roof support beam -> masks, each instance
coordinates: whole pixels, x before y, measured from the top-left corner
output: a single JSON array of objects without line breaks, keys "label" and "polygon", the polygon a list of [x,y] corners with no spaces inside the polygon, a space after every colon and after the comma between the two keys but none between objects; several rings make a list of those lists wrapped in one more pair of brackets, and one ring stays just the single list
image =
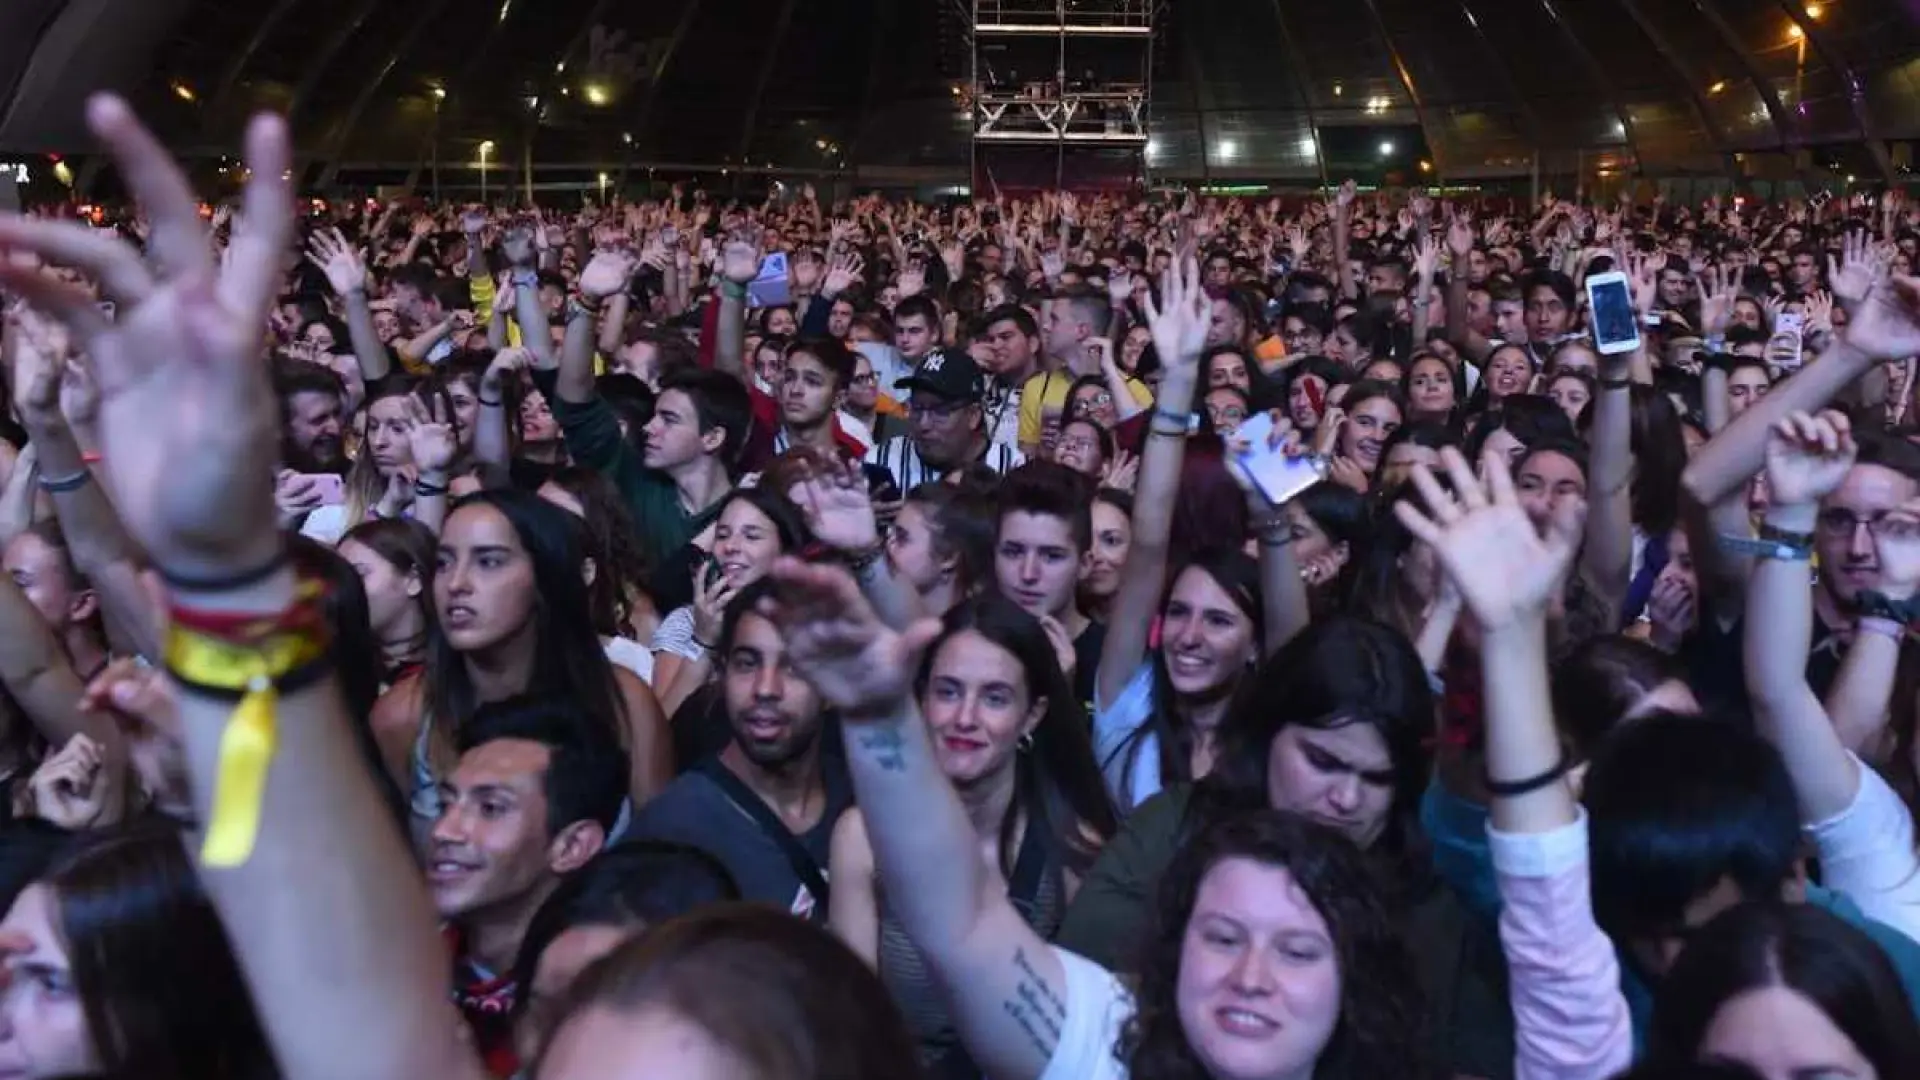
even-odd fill
[{"label": "roof support beam", "polygon": [[222,74],[211,93],[208,106],[203,115],[205,122],[210,125],[223,115],[231,95],[246,67],[272,33],[300,0],[277,0],[273,5],[265,10],[261,19],[243,47],[236,54]]},{"label": "roof support beam", "polygon": [[[1203,183],[1211,183],[1211,141],[1208,137],[1208,118],[1214,111],[1215,103],[1195,41],[1199,35],[1192,32],[1190,25],[1181,35],[1184,55],[1187,65],[1188,84],[1194,96],[1196,111],[1196,126],[1200,134],[1201,150],[1201,171]],[[1198,12],[1199,5],[1194,5],[1186,10]]]},{"label": "roof support beam", "polygon": [[1795,0],[1778,0],[1779,7],[1799,30],[1803,41],[1812,45],[1829,69],[1845,80],[1847,99],[1861,137],[1881,172],[1883,180],[1890,185],[1896,184],[1894,167],[1886,147],[1866,106],[1863,83],[1832,42],[1830,36],[1813,20],[1807,17],[1804,8]]},{"label": "roof support beam", "polygon": [[1307,68],[1304,56],[1299,50],[1298,40],[1286,18],[1282,0],[1271,0],[1273,13],[1280,30],[1280,36],[1288,57],[1288,68],[1302,103],[1312,135],[1315,164],[1324,190],[1332,187],[1323,149],[1319,120],[1316,115],[1312,88],[1306,77]]},{"label": "roof support beam", "polygon": [[883,73],[887,68],[883,61],[888,55],[887,51],[900,5],[895,3],[880,3],[877,7],[869,24],[872,30],[872,43],[869,53],[869,66],[862,93],[856,128],[847,142],[848,152],[843,160],[857,164],[862,161],[861,152],[868,128],[872,121],[873,104],[879,95],[879,87]]},{"label": "roof support beam", "polygon": [[364,80],[360,89],[341,121],[331,141],[328,156],[336,159],[345,151],[367,108],[400,60],[410,51],[421,36],[441,15],[448,6],[450,0],[428,0],[419,6],[417,17],[389,52],[381,66],[371,77]]},{"label": "roof support beam", "polygon": [[1789,151],[1796,148],[1799,141],[1797,136],[1790,134],[1791,128],[1785,118],[1779,102],[1771,87],[1760,73],[1752,58],[1717,8],[1707,0],[1692,0],[1695,10],[1706,20],[1735,58],[1745,77],[1755,89],[1776,130],[1781,147]]},{"label": "roof support beam", "polygon": [[1645,35],[1685,88],[1687,100],[1703,132],[1713,139],[1721,154],[1729,176],[1737,174],[1728,144],[1725,130],[1714,121],[1699,90],[1702,80],[1674,47],[1661,29],[1647,18],[1638,0],[1616,0]]},{"label": "roof support beam", "polygon": [[1498,49],[1491,44],[1466,0],[1459,0],[1459,8],[1462,16],[1472,30],[1484,53],[1491,69],[1498,73],[1508,92],[1511,105],[1526,123],[1529,140],[1537,150],[1543,146],[1544,131],[1537,114],[1528,103],[1528,99],[1520,91],[1512,70]]},{"label": "roof support beam", "polygon": [[306,72],[296,86],[286,111],[288,126],[292,128],[294,121],[332,65],[340,50],[359,30],[382,0],[363,0],[351,17],[335,23],[333,31],[314,54]]},{"label": "roof support beam", "polygon": [[1380,11],[1376,0],[1366,0],[1366,6],[1380,40],[1387,50],[1396,72],[1412,104],[1433,161],[1437,177],[1445,177],[1447,170],[1441,144],[1429,120],[1420,94]]},{"label": "roof support beam", "polygon": [[1543,8],[1559,31],[1565,43],[1588,71],[1590,77],[1601,91],[1620,126],[1626,147],[1633,154],[1637,171],[1645,172],[1646,162],[1640,152],[1633,119],[1625,108],[1624,103],[1602,66],[1581,40],[1564,21],[1552,0],[1540,0]]},{"label": "roof support beam", "polygon": [[739,153],[742,163],[746,162],[762,103],[775,66],[779,58],[790,27],[797,0],[783,0],[770,39],[767,55],[758,72],[753,95],[750,100],[743,125]]}]

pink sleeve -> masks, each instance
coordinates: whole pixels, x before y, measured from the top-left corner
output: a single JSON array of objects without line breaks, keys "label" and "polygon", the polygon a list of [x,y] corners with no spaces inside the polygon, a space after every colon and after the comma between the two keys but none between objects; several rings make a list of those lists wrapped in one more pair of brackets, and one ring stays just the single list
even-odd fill
[{"label": "pink sleeve", "polygon": [[1607,1080],[1632,1065],[1633,1041],[1629,1011],[1620,986],[1620,970],[1613,944],[1595,923],[1591,908],[1585,813],[1578,822],[1553,832],[1527,835],[1505,834],[1489,829],[1502,905],[1500,932],[1510,976],[1510,1001],[1516,1023],[1516,1080]]}]

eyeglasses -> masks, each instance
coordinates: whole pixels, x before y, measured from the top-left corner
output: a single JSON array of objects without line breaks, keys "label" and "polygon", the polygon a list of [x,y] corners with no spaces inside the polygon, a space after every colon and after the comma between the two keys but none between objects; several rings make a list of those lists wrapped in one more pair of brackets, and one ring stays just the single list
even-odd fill
[{"label": "eyeglasses", "polygon": [[857,386],[868,386],[877,384],[877,377],[872,373],[856,374],[851,378],[851,384]]},{"label": "eyeglasses", "polygon": [[910,417],[914,422],[940,423],[952,418],[967,408],[970,403],[962,401],[935,403],[915,402],[910,405]]},{"label": "eyeglasses", "polygon": [[1088,438],[1081,438],[1067,439],[1063,438],[1056,444],[1059,451],[1073,451],[1088,455],[1098,448],[1097,442]]},{"label": "eyeglasses", "polygon": [[1897,511],[1882,511],[1865,516],[1860,516],[1845,508],[1836,507],[1821,511],[1817,519],[1818,530],[1833,539],[1852,538],[1863,524],[1873,536],[1909,537],[1920,531],[1920,519],[1911,514]]}]

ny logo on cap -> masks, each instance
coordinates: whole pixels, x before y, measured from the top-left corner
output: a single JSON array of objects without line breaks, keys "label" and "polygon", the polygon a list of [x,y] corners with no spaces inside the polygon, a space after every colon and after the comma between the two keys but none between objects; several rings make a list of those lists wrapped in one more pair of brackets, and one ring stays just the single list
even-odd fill
[{"label": "ny logo on cap", "polygon": [[931,374],[940,372],[943,368],[945,360],[945,354],[935,351],[924,359],[921,368],[922,372]]}]

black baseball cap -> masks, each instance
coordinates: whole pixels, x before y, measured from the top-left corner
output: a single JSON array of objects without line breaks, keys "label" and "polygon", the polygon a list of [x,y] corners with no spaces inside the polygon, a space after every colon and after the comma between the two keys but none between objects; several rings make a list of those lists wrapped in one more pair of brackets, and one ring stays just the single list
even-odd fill
[{"label": "black baseball cap", "polygon": [[981,400],[985,395],[985,379],[977,363],[968,352],[959,349],[936,348],[925,357],[911,375],[896,382],[895,389],[925,392],[948,400],[969,402]]}]

